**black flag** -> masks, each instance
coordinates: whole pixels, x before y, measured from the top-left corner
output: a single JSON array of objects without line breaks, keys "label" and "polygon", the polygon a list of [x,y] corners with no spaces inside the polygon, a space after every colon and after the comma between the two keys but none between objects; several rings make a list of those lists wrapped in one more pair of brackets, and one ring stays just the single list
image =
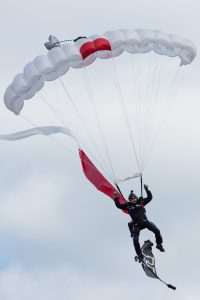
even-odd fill
[{"label": "black flag", "polygon": [[[152,252],[152,248],[153,244],[150,240],[146,240],[148,241],[145,241],[141,249],[143,255],[142,266],[143,269],[147,276],[151,277],[152,278],[158,279],[170,288],[174,290],[177,288],[174,286],[165,282],[157,275],[155,265],[155,258]],[[134,259],[137,261],[138,260],[138,256]]]}]

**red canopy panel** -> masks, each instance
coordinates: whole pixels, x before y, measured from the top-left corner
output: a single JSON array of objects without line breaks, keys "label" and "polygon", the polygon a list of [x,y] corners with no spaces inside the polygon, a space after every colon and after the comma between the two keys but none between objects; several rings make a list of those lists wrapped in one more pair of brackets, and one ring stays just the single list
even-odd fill
[{"label": "red canopy panel", "polygon": [[98,38],[94,40],[84,43],[80,48],[80,52],[83,58],[84,59],[93,53],[99,51],[103,50],[107,50],[111,51],[111,46],[108,40],[104,38]]}]

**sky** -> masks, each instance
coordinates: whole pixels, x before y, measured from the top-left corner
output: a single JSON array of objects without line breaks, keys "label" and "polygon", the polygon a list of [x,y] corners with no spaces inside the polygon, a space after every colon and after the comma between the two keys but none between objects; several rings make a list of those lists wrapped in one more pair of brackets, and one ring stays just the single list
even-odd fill
[{"label": "sky", "polygon": [[[184,78],[173,106],[144,173],[144,181],[152,191],[154,198],[147,208],[147,217],[160,228],[164,241],[165,253],[161,253],[154,248],[158,275],[166,281],[178,287],[175,292],[167,288],[158,281],[145,276],[140,265],[134,262],[134,251],[127,225],[129,217],[116,208],[111,200],[99,192],[87,181],[82,172],[76,146],[73,141],[65,136],[59,136],[54,139],[38,136],[20,141],[12,142],[0,141],[1,149],[0,163],[1,167],[0,178],[1,195],[0,200],[0,300],[41,300],[110,299],[155,299],[198,300],[200,294],[199,279],[199,264],[196,253],[200,246],[199,230],[200,226],[198,193],[199,183],[200,150],[199,131],[200,126],[199,115],[200,106],[199,101],[200,90],[199,83],[200,65],[198,51],[200,45],[199,22],[200,3],[196,0],[187,0],[162,1],[148,0],[100,1],[45,1],[20,1],[3,0],[0,13],[1,42],[0,69],[0,134],[5,134],[33,127],[26,120],[15,115],[6,109],[3,100],[5,90],[16,74],[21,72],[24,66],[35,57],[46,52],[43,45],[50,33],[61,39],[74,38],[81,35],[102,34],[108,30],[116,30],[122,28],[142,28],[157,29],[182,36],[191,40],[197,46],[197,57],[185,73]],[[111,145],[119,170],[131,169],[129,156],[120,149],[124,137],[114,136]],[[56,120],[41,109],[30,105],[25,108],[30,121],[34,122],[36,116],[40,117],[40,125],[56,125]],[[138,183],[133,180],[121,186],[126,196],[132,188],[138,192]],[[154,235],[144,230],[141,234],[141,242],[150,238],[154,242]],[[107,105],[106,111],[116,123],[117,117],[111,106]],[[83,97],[78,89],[75,94],[78,98]]]}]

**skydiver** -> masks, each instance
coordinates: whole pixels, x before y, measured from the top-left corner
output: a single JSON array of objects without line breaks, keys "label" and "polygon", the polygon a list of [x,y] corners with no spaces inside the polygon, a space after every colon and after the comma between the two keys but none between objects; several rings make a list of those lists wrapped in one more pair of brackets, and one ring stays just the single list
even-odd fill
[{"label": "skydiver", "polygon": [[144,188],[147,194],[146,198],[139,197],[139,199],[131,190],[131,192],[128,198],[130,200],[123,204],[122,205],[119,201],[118,194],[117,190],[114,194],[114,199],[116,207],[123,210],[127,210],[132,220],[130,223],[128,223],[131,234],[131,237],[133,237],[133,243],[140,262],[142,261],[143,257],[141,250],[139,241],[139,237],[140,231],[146,228],[151,231],[155,234],[156,244],[156,248],[163,252],[165,251],[162,244],[163,242],[162,235],[161,237],[160,231],[156,226],[156,225],[151,222],[147,219],[146,212],[144,206],[149,203],[152,199],[152,194],[150,190],[148,189],[148,185],[144,184]]}]

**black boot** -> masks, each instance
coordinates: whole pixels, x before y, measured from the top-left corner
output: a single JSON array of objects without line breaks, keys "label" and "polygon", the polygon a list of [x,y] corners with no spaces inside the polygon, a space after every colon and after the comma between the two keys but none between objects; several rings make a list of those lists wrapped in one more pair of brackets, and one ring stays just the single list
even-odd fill
[{"label": "black boot", "polygon": [[157,244],[156,248],[160,250],[161,252],[165,252],[165,250],[162,245],[163,244]]},{"label": "black boot", "polygon": [[139,263],[143,262],[144,256],[142,253],[138,256],[139,260]]}]

